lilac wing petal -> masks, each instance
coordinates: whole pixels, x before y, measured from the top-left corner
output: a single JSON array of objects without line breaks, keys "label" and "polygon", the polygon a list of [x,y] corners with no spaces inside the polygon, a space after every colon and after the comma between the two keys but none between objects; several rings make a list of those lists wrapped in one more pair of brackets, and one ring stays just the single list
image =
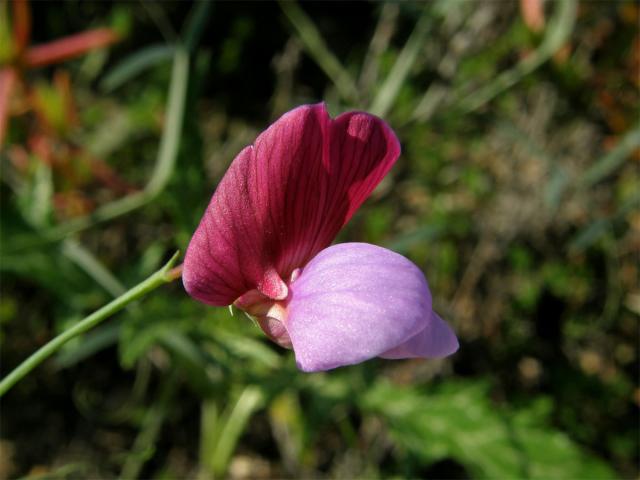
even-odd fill
[{"label": "lilac wing petal", "polygon": [[299,277],[290,287],[291,294],[286,323],[299,368],[305,371],[327,370],[341,366],[358,363],[391,351],[429,327],[432,313],[430,292],[423,274],[415,265],[402,256],[384,248],[362,243],[344,243],[327,248],[314,257],[304,269]]},{"label": "lilac wing petal", "polygon": [[432,312],[425,328],[405,342],[381,354],[380,357],[387,359],[418,358],[438,358],[450,355],[457,351],[459,346],[458,341],[451,327],[434,312]]}]

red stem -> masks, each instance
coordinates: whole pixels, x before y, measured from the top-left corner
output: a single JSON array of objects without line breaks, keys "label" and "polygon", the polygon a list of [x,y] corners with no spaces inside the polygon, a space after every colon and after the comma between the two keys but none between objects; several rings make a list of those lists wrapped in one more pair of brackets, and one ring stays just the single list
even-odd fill
[{"label": "red stem", "polygon": [[27,67],[39,67],[64,61],[82,55],[90,50],[110,45],[118,40],[118,36],[113,30],[106,28],[101,28],[92,30],[69,36],[41,45],[30,47],[25,53],[24,58],[24,62]]},{"label": "red stem", "polygon": [[17,75],[15,70],[10,67],[0,69],[0,146],[3,146],[4,138],[8,123],[9,111],[9,106],[11,95],[17,80]]},{"label": "red stem", "polygon": [[29,42],[31,30],[31,18],[30,9],[27,0],[12,0],[13,24],[13,34],[15,45],[19,54],[26,48]]}]

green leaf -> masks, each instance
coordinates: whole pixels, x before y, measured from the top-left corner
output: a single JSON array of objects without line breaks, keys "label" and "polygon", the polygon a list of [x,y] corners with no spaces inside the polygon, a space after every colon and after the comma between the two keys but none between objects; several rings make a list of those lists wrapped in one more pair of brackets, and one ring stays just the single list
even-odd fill
[{"label": "green leaf", "polygon": [[563,433],[552,428],[547,422],[548,406],[537,404],[515,411],[497,407],[490,401],[488,384],[480,381],[460,381],[447,383],[429,394],[410,388],[400,388],[382,380],[363,397],[362,408],[379,414],[388,421],[391,433],[397,444],[429,463],[446,458],[452,458],[463,464],[477,478],[555,478],[606,479],[615,478],[615,473],[602,461],[585,453]]}]

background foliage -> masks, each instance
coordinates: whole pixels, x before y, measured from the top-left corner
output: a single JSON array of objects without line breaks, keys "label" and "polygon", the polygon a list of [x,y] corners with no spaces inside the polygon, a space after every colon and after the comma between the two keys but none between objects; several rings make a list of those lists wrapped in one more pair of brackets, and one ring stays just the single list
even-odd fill
[{"label": "background foliage", "polygon": [[67,347],[2,398],[0,474],[5,477],[54,478],[303,478],[636,478],[638,474],[638,249],[640,245],[638,121],[640,43],[635,2],[564,2],[295,3],[163,3],[41,2],[32,4],[31,43],[35,45],[91,28],[108,27],[120,41],[54,65],[28,69],[8,47],[19,23],[9,1],[0,4],[0,60],[19,73],[8,105],[9,120],[1,155],[1,331],[3,375],[50,337],[155,271],[176,249],[184,250],[216,184],[235,155],[275,118],[298,104],[324,100],[333,114],[360,108],[384,117],[399,135],[404,151],[397,165],[338,239],[380,244],[406,255],[427,272],[438,311],[453,324],[461,339],[461,351],[446,361],[375,361],[322,374],[299,374],[290,353],[270,344],[250,321],[225,309],[210,309],[188,298],[178,282],[150,296]]}]

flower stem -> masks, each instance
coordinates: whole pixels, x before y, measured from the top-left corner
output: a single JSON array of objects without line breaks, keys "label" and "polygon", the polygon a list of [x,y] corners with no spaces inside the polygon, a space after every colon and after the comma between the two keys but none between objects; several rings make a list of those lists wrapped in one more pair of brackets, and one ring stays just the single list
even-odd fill
[{"label": "flower stem", "polygon": [[0,398],[4,395],[7,391],[28,374],[36,367],[56,352],[67,342],[73,338],[90,330],[135,300],[164,284],[169,283],[179,277],[172,268],[179,254],[177,251],[170,260],[159,270],[140,283],[129,290],[92,314],[86,317],[45,344],[19,365],[0,382]]}]

